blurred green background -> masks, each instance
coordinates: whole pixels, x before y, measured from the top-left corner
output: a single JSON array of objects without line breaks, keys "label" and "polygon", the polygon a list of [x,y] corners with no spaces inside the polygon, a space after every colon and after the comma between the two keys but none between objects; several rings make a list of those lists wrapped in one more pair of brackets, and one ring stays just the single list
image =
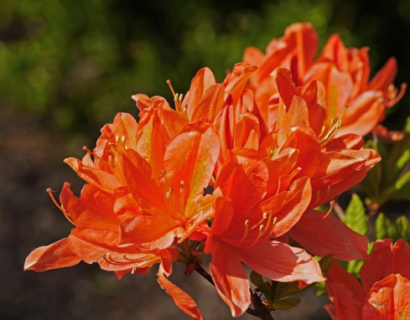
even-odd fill
[{"label": "blurred green background", "polygon": [[[165,81],[170,78],[177,92],[186,93],[192,78],[201,67],[210,66],[219,81],[223,80],[226,70],[241,60],[244,48],[251,45],[264,49],[272,37],[280,37],[289,24],[299,21],[310,21],[319,33],[321,48],[332,33],[339,32],[347,47],[369,46],[373,75],[391,55],[397,57],[399,69],[395,85],[410,81],[410,0],[341,0],[325,1],[305,0],[249,1],[183,0],[165,1],[99,0],[0,0],[0,7],[0,182],[0,288],[0,319],[154,319],[185,318],[156,284],[154,271],[146,276],[127,277],[118,283],[113,275],[99,271],[98,267],[81,265],[73,268],[40,274],[21,272],[25,257],[37,246],[48,244],[68,235],[69,225],[43,192],[48,186],[59,190],[64,181],[74,182],[74,190],[80,190],[82,182],[60,161],[67,156],[82,157],[84,144],[92,147],[101,127],[121,111],[138,114],[130,95],[137,93],[172,97]],[[195,296],[207,319],[230,319],[229,311],[212,289],[195,277],[192,282],[176,277],[177,281]],[[329,319],[319,305],[325,301],[307,297],[295,311],[275,314],[275,319]],[[410,93],[392,111],[386,122],[389,128],[400,129],[410,112]]]}]

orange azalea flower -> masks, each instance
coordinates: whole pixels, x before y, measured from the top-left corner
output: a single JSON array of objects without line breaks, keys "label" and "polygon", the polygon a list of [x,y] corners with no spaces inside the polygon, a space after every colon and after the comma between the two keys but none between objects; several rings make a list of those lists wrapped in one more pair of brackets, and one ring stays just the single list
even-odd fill
[{"label": "orange azalea flower", "polygon": [[296,23],[286,29],[284,37],[272,40],[268,46],[265,54],[253,47],[247,48],[244,55],[244,61],[259,66],[259,70],[250,78],[260,112],[267,125],[269,121],[269,98],[276,93],[275,87],[272,81],[272,74],[278,66],[290,69],[294,80],[298,86],[306,84],[313,80],[318,80],[324,84],[327,93],[326,100],[326,125],[330,125],[332,120],[340,117],[344,112],[344,107],[349,106],[343,117],[344,125],[338,134],[353,133],[364,135],[372,131],[377,133],[387,140],[398,140],[402,138],[402,134],[395,132],[388,133],[379,123],[383,121],[385,109],[390,107],[400,100],[405,91],[406,85],[402,85],[399,93],[392,83],[397,72],[397,65],[395,59],[391,58],[369,83],[370,68],[369,63],[368,48],[356,49],[346,49],[338,35],[333,35],[328,41],[319,57],[314,61],[318,45],[318,35],[309,23]]},{"label": "orange azalea flower", "polygon": [[24,269],[40,272],[52,269],[72,266],[82,261],[89,263],[98,262],[103,270],[115,271],[120,279],[125,273],[146,273],[151,266],[170,256],[171,252],[167,249],[162,252],[159,250],[148,252],[140,250],[133,245],[118,247],[119,225],[123,217],[114,211],[115,196],[100,190],[91,185],[85,185],[80,198],[76,198],[70,190],[70,185],[66,182],[60,196],[61,209],[69,221],[73,223],[75,227],[71,232],[70,236],[46,247],[41,247],[33,251],[27,258]]},{"label": "orange azalea flower", "polygon": [[[308,209],[312,209],[333,199],[365,178],[367,171],[381,159],[376,151],[369,149],[363,149],[363,138],[354,134],[346,134],[336,138],[342,120],[335,121],[331,126],[324,126],[325,90],[319,81],[313,81],[298,88],[294,83],[289,70],[278,67],[272,78],[277,92],[270,100],[270,110],[268,128],[269,132],[264,136],[258,126],[258,119],[251,114],[228,114],[229,120],[218,131],[221,141],[230,141],[226,137],[229,128],[234,128],[234,144],[225,148],[234,154],[254,159],[263,159],[269,174],[264,200],[286,189],[295,181],[303,177],[311,178],[312,194]],[[345,260],[360,259],[367,256],[367,239],[348,228],[342,222],[328,214],[308,210],[287,233],[312,253],[322,256],[332,252],[337,259]],[[220,169],[217,174],[217,181],[222,180],[219,176],[223,173]]]},{"label": "orange azalea flower", "polygon": [[161,117],[172,109],[163,108],[164,101],[155,98],[152,105],[142,110],[142,119],[139,124],[128,114],[118,114],[112,125],[105,126],[93,152],[87,149],[88,153],[82,161],[70,158],[66,160],[88,184],[84,186],[80,199],[76,198],[66,184],[60,196],[61,209],[69,221],[76,225],[69,237],[49,246],[36,249],[28,257],[25,266],[26,270],[42,271],[74,265],[82,260],[88,263],[98,262],[102,269],[116,272],[119,278],[128,273],[146,273],[153,264],[161,262],[158,281],[173,297],[177,305],[184,311],[198,319],[202,318],[192,299],[165,278],[171,274],[171,262],[178,259],[177,242],[181,243],[193,233],[202,224],[213,215],[213,197],[209,195],[203,196],[203,189],[209,185],[220,149],[218,137],[209,124],[200,121],[181,127],[181,132],[176,132],[170,122],[160,121]]},{"label": "orange azalea flower", "polygon": [[212,253],[212,261],[210,267],[213,279],[219,294],[231,309],[233,316],[238,316],[244,313],[250,304],[250,285],[242,263],[270,279],[283,282],[300,281],[302,285],[323,280],[318,262],[303,250],[291,247],[285,244],[271,239],[280,236],[286,232],[295,224],[306,209],[310,202],[311,190],[308,178],[302,178],[292,183],[289,187],[262,201],[267,189],[269,177],[268,169],[263,161],[236,156],[229,153],[222,169],[215,183],[216,189],[215,193],[221,195],[216,200],[216,209],[209,236],[206,242],[205,253]]},{"label": "orange azalea flower", "polygon": [[187,238],[201,224],[213,215],[212,205],[213,197],[209,195],[203,196],[203,189],[209,185],[219,152],[219,144],[217,136],[209,126],[204,132],[193,131],[180,133],[169,143],[164,154],[162,176],[151,178],[154,174],[148,162],[133,150],[125,150],[120,157],[120,165],[125,181],[135,201],[144,213],[132,216],[121,224],[121,244],[139,244],[161,240],[149,247],[164,248],[169,247],[177,236],[180,242]]},{"label": "orange azalea flower", "polygon": [[364,264],[360,272],[362,280],[363,288],[354,276],[350,274],[336,262],[333,263],[327,275],[328,279],[326,285],[329,296],[333,304],[325,306],[327,310],[333,319],[341,320],[346,319],[360,319],[364,320],[383,319],[406,319],[410,314],[410,272],[408,266],[408,261],[410,258],[410,245],[402,239],[398,240],[394,246],[391,239],[384,239],[376,242],[374,246],[374,252]]}]

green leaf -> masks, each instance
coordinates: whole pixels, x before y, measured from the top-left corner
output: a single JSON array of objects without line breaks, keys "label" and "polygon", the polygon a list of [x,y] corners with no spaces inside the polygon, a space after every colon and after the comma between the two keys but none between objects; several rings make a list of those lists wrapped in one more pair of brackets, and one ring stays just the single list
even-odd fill
[{"label": "green leaf", "polygon": [[[364,180],[360,184],[360,185],[367,195],[372,201],[377,201],[379,197],[383,173],[383,167],[381,162],[379,162],[368,172]],[[374,141],[370,140],[366,143],[365,147],[374,149],[378,151],[383,161],[386,155],[385,148],[382,146],[373,142]]]},{"label": "green leaf", "polygon": [[405,135],[403,139],[395,144],[388,157],[386,163],[386,167],[389,171],[389,173],[386,180],[389,186],[391,182],[396,181],[398,177],[404,168],[410,160],[410,118],[407,118],[406,125],[404,129]]},{"label": "green leaf", "polygon": [[300,299],[296,298],[289,298],[287,299],[279,300],[274,302],[272,306],[276,309],[279,310],[288,310],[296,306],[300,303]]},{"label": "green leaf", "polygon": [[394,186],[394,190],[388,197],[389,200],[410,200],[410,171],[408,171],[402,176],[397,180]]},{"label": "green leaf", "polygon": [[299,293],[302,291],[299,287],[298,282],[294,282],[290,283],[277,283],[276,292],[275,291],[274,301],[276,301],[284,297],[298,293]]},{"label": "green leaf", "polygon": [[364,260],[352,260],[354,261],[349,261],[346,268],[348,272],[358,278],[359,277],[359,273],[362,266],[364,262]]},{"label": "green leaf", "polygon": [[343,222],[354,231],[362,235],[366,235],[368,231],[368,226],[365,206],[360,198],[357,194],[353,194],[350,202],[345,212],[345,217]]},{"label": "green leaf", "polygon": [[375,227],[375,239],[377,240],[385,238],[391,238],[395,240],[397,240],[398,237],[396,229],[390,220],[382,213],[381,212],[376,220]]},{"label": "green leaf", "polygon": [[263,293],[268,300],[270,300],[271,296],[271,287],[269,283],[266,283],[261,275],[254,271],[253,270],[250,274],[250,279],[253,284]]},{"label": "green leaf", "polygon": [[320,259],[319,263],[323,276],[325,276],[329,270],[333,261],[333,254],[331,253]]},{"label": "green leaf", "polygon": [[327,293],[326,286],[324,281],[320,282],[315,284],[316,290],[316,296],[323,296],[327,295]]},{"label": "green leaf", "polygon": [[407,220],[406,216],[400,216],[396,221],[396,227],[399,238],[403,238],[406,242],[410,242],[410,238],[409,223],[408,218]]}]

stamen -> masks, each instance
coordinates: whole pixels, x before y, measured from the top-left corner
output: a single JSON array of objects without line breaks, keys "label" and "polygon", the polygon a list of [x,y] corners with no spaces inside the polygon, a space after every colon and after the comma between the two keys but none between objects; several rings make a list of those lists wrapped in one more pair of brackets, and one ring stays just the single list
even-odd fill
[{"label": "stamen", "polygon": [[250,230],[254,230],[255,229],[265,221],[268,216],[266,212],[265,212],[262,217],[262,219],[255,224],[255,225],[250,228]]},{"label": "stamen", "polygon": [[317,219],[307,219],[302,217],[301,221],[302,220],[308,222],[318,222],[323,220],[327,218],[333,209],[335,202],[335,200],[331,200],[333,201],[330,201],[330,207],[326,214],[322,217]]},{"label": "stamen", "polygon": [[125,142],[125,138],[126,140],[125,136],[122,136],[121,138],[121,142],[124,146]]},{"label": "stamen", "polygon": [[131,274],[135,274],[136,268],[134,267],[131,272]]},{"label": "stamen", "polygon": [[166,192],[166,198],[169,199],[170,198],[173,191],[172,187],[171,189],[170,187],[169,191]]},{"label": "stamen", "polygon": [[264,226],[262,223],[259,227],[259,229],[258,236],[245,248],[249,248],[255,245],[261,238],[264,232],[263,233]]},{"label": "stamen", "polygon": [[278,146],[274,147],[276,148],[270,150],[270,160],[274,160],[273,159],[278,149]]},{"label": "stamen", "polygon": [[243,235],[241,239],[238,244],[239,244],[243,243],[247,236],[249,231],[249,220],[245,220],[244,224],[245,226],[245,230]]},{"label": "stamen", "polygon": [[117,136],[119,135],[115,136],[115,144],[118,144],[119,140],[119,136]]},{"label": "stamen", "polygon": [[178,94],[175,94],[174,97],[174,103],[176,111],[180,113],[184,113],[183,112],[182,108],[178,100]]},{"label": "stamen", "polygon": [[85,151],[92,155],[92,156],[102,162],[108,166],[109,166],[109,163],[94,153],[89,149],[85,146],[83,148],[84,152]]},{"label": "stamen", "polygon": [[166,82],[168,85],[174,97],[176,96],[174,95],[176,95],[171,83],[172,82],[168,79]]},{"label": "stamen", "polygon": [[181,201],[181,213],[183,216],[185,209],[185,186],[184,181],[181,181],[180,184]]},{"label": "stamen", "polygon": [[64,215],[69,222],[75,226],[75,225],[72,219],[62,206],[60,206],[54,197],[52,193],[52,192],[51,188],[47,188],[46,191],[49,195],[51,198],[53,202],[57,207],[60,211],[62,211]]},{"label": "stamen", "polygon": [[322,147],[326,144],[325,142],[329,141],[336,133],[338,129],[340,129],[343,123],[342,120],[342,118],[346,111],[347,107],[346,105],[341,115],[337,121],[336,122],[333,118],[331,121],[331,127],[323,139],[321,139],[320,143]]}]

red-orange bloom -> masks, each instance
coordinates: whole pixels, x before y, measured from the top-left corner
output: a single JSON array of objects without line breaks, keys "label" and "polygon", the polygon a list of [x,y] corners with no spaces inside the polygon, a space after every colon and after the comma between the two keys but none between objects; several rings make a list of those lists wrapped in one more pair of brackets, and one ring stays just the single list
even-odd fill
[{"label": "red-orange bloom", "polygon": [[[233,154],[263,161],[269,173],[266,189],[265,199],[289,188],[291,183],[303,177],[311,178],[312,195],[308,209],[312,209],[331,200],[364,179],[368,170],[381,159],[376,151],[363,148],[363,138],[354,134],[347,134],[334,138],[341,126],[340,118],[330,125],[324,125],[325,90],[318,80],[312,81],[304,86],[296,87],[289,70],[278,67],[271,78],[276,88],[276,94],[270,98],[270,105],[268,131],[263,133],[257,117],[250,113],[240,114],[235,112],[233,106],[227,105],[224,110],[229,110],[217,131],[222,142],[222,158],[226,159],[229,149]],[[367,238],[354,232],[333,216],[311,210],[305,213],[289,231],[288,233],[311,252],[320,256],[333,253],[336,259],[349,260],[367,257]],[[217,173],[217,180],[222,181],[220,169]]]},{"label": "red-orange bloom", "polygon": [[263,161],[244,158],[229,154],[225,163],[215,183],[216,193],[222,195],[216,199],[216,211],[204,252],[212,254],[211,271],[218,293],[231,309],[233,316],[238,316],[245,312],[250,303],[249,282],[242,263],[270,279],[283,282],[300,281],[301,285],[324,280],[317,261],[303,250],[291,247],[285,244],[271,239],[278,237],[286,232],[295,224],[306,209],[310,201],[311,191],[309,179],[303,178],[295,181],[287,188],[263,200],[266,193],[269,177],[269,173]]},{"label": "red-orange bloom", "polygon": [[328,279],[326,285],[329,296],[333,304],[325,307],[333,319],[341,320],[356,319],[369,320],[378,319],[382,320],[399,319],[407,319],[410,315],[410,272],[408,266],[408,262],[410,258],[410,245],[400,238],[393,247],[391,239],[384,239],[376,242],[374,246],[374,253],[370,255],[369,259],[365,261],[360,273],[362,280],[363,288],[354,276],[350,274],[336,262],[333,263],[327,275]]},{"label": "red-orange bloom", "polygon": [[389,133],[378,123],[384,120],[385,109],[390,107],[400,100],[405,91],[406,85],[402,85],[399,93],[392,83],[397,72],[397,64],[394,58],[390,59],[371,81],[369,81],[370,71],[368,48],[355,49],[355,47],[347,50],[337,34],[333,35],[328,41],[319,57],[315,61],[315,57],[318,47],[318,37],[316,32],[309,23],[296,23],[287,28],[282,38],[272,40],[267,47],[265,54],[253,47],[247,48],[244,55],[244,61],[259,66],[259,70],[252,76],[251,81],[260,112],[268,125],[269,119],[269,108],[268,99],[276,92],[271,77],[276,68],[283,67],[290,69],[295,83],[299,86],[306,84],[313,80],[318,80],[323,83],[326,89],[326,124],[329,125],[333,119],[339,118],[344,112],[344,107],[349,106],[343,118],[344,125],[338,134],[353,133],[364,135],[372,131],[377,133],[387,140],[394,140],[401,139],[402,135],[398,132]]},{"label": "red-orange bloom", "polygon": [[40,272],[52,269],[66,267],[74,265],[81,261],[88,263],[98,262],[103,270],[115,271],[120,279],[126,273],[146,273],[152,265],[161,261],[161,257],[168,258],[172,252],[166,253],[167,249],[162,252],[158,250],[149,252],[137,249],[134,245],[118,247],[119,227],[123,216],[116,214],[113,209],[115,197],[90,185],[85,185],[79,198],[75,197],[70,189],[70,185],[66,182],[60,196],[61,209],[67,217],[76,227],[71,232],[70,236],[46,247],[41,247],[33,251],[27,258],[25,264],[25,269]]}]

